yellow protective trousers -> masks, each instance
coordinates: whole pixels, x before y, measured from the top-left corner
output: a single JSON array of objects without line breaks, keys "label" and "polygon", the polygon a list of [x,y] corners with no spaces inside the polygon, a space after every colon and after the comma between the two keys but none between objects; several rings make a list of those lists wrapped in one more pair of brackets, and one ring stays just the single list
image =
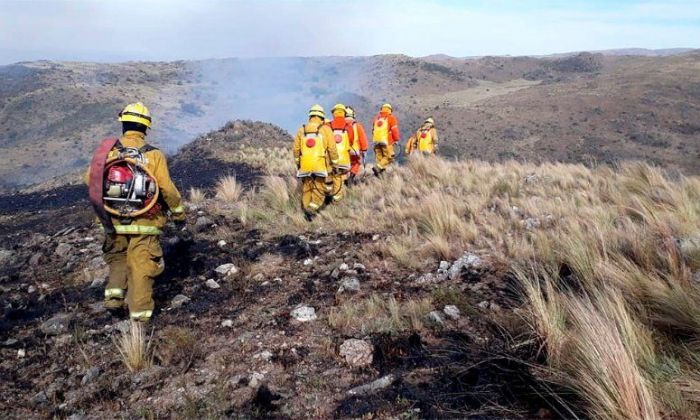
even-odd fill
[{"label": "yellow protective trousers", "polygon": [[332,180],[332,190],[327,194],[332,198],[333,202],[337,202],[343,199],[345,192],[345,181],[347,173],[340,173],[336,172],[329,175],[330,180]]},{"label": "yellow protective trousers", "polygon": [[323,206],[326,194],[325,177],[312,176],[302,177],[302,207],[304,211],[315,213]]},{"label": "yellow protective trousers", "polygon": [[392,144],[383,145],[381,144],[375,144],[374,149],[376,160],[376,167],[382,171],[386,169],[394,160],[395,156],[393,146]]},{"label": "yellow protective trousers", "polygon": [[154,306],[152,295],[154,279],[164,271],[163,255],[158,235],[125,235],[115,234],[107,235],[103,246],[104,258],[110,269],[109,280],[105,290],[105,307],[115,307],[114,303],[126,298],[126,302],[131,319],[147,320],[151,317]]}]

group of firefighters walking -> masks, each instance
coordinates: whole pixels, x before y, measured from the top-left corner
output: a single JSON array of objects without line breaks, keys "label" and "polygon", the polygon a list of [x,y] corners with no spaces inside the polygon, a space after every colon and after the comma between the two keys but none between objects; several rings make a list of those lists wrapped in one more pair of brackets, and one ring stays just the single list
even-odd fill
[{"label": "group of firefighters walking", "polygon": [[[309,121],[298,130],[294,139],[293,153],[297,171],[297,177],[301,179],[302,189],[302,208],[306,218],[310,221],[315,217],[323,206],[342,200],[345,194],[345,187],[357,184],[357,178],[364,165],[369,145],[364,128],[357,119],[353,107],[337,104],[331,109],[332,119],[328,120],[323,107],[314,104],[309,111]],[[387,103],[382,105],[379,112],[374,118],[371,131],[375,163],[372,170],[375,176],[380,177],[394,161],[400,140],[399,120],[393,115],[393,107]],[[417,152],[425,154],[434,154],[437,150],[437,132],[431,116],[408,141],[405,149],[407,155]]]},{"label": "group of firefighters walking", "polygon": [[[186,219],[180,193],[170,178],[165,156],[159,149],[148,144],[145,139],[152,121],[148,108],[140,102],[127,105],[118,116],[122,126],[122,137],[104,139],[94,153],[86,178],[90,193],[90,200],[105,231],[103,250],[110,272],[104,295],[105,308],[112,311],[128,310],[130,319],[142,322],[150,321],[154,308],[152,293],[154,279],[164,271],[164,260],[159,238],[168,218],[181,228]],[[310,108],[308,122],[301,127],[294,138],[293,153],[302,190],[302,207],[308,220],[312,219],[322,207],[342,199],[347,185],[355,185],[364,163],[369,144],[363,126],[357,121],[353,108],[338,104],[332,108],[332,120],[326,120],[324,109],[318,104]],[[399,126],[390,104],[384,104],[374,119],[371,135],[376,162],[372,169],[375,176],[381,176],[395,159],[395,150],[400,140]],[[406,153],[419,152],[429,154],[436,153],[437,137],[433,119],[429,117],[406,145]]]}]

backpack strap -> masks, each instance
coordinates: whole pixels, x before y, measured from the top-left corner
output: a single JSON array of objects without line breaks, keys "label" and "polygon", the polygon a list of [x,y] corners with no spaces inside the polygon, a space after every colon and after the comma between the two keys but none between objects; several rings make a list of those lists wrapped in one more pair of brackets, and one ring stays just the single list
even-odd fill
[{"label": "backpack strap", "polygon": [[143,154],[144,153],[156,150],[160,150],[158,148],[152,145],[148,144],[145,145],[139,149],[139,153]]}]

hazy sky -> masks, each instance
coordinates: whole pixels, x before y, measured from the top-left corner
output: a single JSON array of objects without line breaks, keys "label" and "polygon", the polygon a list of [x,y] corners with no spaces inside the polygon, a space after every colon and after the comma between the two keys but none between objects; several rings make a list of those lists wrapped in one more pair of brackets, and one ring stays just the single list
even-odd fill
[{"label": "hazy sky", "polygon": [[114,61],[129,60],[167,60],[243,56],[368,55],[384,53],[402,53],[415,56],[443,53],[455,56],[544,54],[572,51],[635,47],[651,48],[700,47],[700,0],[623,0],[601,1],[558,0],[390,1],[315,0],[309,1],[122,0],[24,1],[3,0],[0,5],[0,63],[39,59]]}]

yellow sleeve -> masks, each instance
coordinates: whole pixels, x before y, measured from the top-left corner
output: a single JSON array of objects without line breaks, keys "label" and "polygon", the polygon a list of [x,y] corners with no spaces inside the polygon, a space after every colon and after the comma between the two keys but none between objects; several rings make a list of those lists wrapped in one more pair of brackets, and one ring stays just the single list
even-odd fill
[{"label": "yellow sleeve", "polygon": [[167,162],[165,157],[161,151],[157,150],[152,152],[154,164],[154,171],[153,175],[158,183],[160,190],[160,194],[170,210],[174,214],[184,213],[184,209],[182,205],[181,195],[170,177]]},{"label": "yellow sleeve", "polygon": [[335,142],[333,140],[333,133],[329,126],[324,125],[319,131],[323,137],[327,155],[328,155],[333,166],[337,165],[339,160],[339,156]]},{"label": "yellow sleeve", "polygon": [[437,144],[438,140],[438,136],[436,128],[432,127],[434,128],[431,128],[431,136],[434,144]]},{"label": "yellow sleeve", "polygon": [[304,132],[303,128],[300,128],[297,132],[297,133],[294,139],[293,148],[293,154],[296,166],[298,167],[300,163],[301,151],[301,145],[303,141]]}]

